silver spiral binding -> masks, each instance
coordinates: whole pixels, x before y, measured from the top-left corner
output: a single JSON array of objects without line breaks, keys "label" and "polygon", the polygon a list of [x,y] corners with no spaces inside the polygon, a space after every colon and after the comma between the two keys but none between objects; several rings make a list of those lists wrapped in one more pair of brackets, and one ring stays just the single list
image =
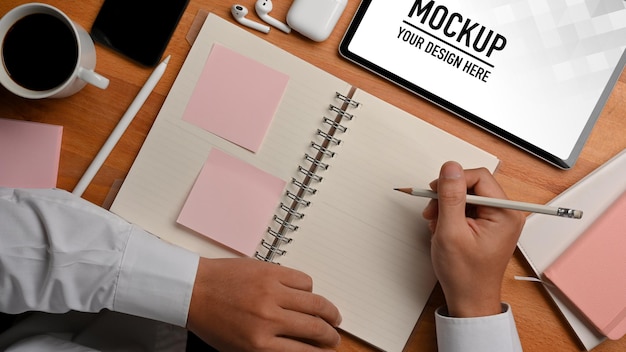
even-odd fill
[{"label": "silver spiral binding", "polygon": [[344,118],[347,118],[348,120],[352,120],[354,116],[353,114],[348,113],[344,110],[340,108],[330,104],[329,109],[332,111]]},{"label": "silver spiral binding", "polygon": [[331,119],[324,117],[323,119],[324,123],[328,124],[329,125],[333,128],[342,132],[346,132],[347,128],[347,127],[344,126]]},{"label": "silver spiral binding", "polygon": [[264,247],[269,251],[281,256],[285,254],[286,254],[286,250],[281,249],[279,246],[274,245],[271,243],[263,239],[261,243],[263,247]]},{"label": "silver spiral binding", "polygon": [[314,142],[311,142],[311,146],[318,151],[332,158],[335,154],[335,152],[331,151],[328,149]]},{"label": "silver spiral binding", "polygon": [[305,154],[305,159],[310,162],[314,165],[325,170],[327,170],[329,166],[328,164],[323,162],[320,160],[313,157],[308,154]]},{"label": "silver spiral binding", "polygon": [[286,220],[279,217],[275,215],[273,219],[277,223],[282,227],[284,227],[292,231],[296,231],[298,228],[298,226],[294,225]]},{"label": "silver spiral binding", "polygon": [[286,193],[288,197],[300,205],[306,206],[308,207],[309,206],[311,202],[289,191],[286,192]]},{"label": "silver spiral binding", "polygon": [[341,142],[341,140],[319,129],[317,131],[317,135],[321,136],[321,137],[330,142],[334,144],[339,145]]},{"label": "silver spiral binding", "polygon": [[360,103],[342,94],[337,92],[335,97],[345,102],[355,108],[360,106]]},{"label": "silver spiral binding", "polygon": [[298,165],[298,173],[303,175],[300,180],[292,177],[292,184],[298,187],[296,191],[287,190],[285,194],[286,200],[280,204],[280,210],[284,211],[284,216],[273,215],[274,225],[267,228],[268,236],[261,241],[261,247],[255,254],[256,258],[263,261],[274,263],[277,256],[282,256],[287,253],[280,245],[291,243],[292,239],[287,234],[298,230],[299,226],[293,223],[303,218],[305,213],[299,211],[299,207],[307,207],[311,205],[311,201],[305,199],[306,195],[314,195],[318,190],[310,185],[313,181],[320,182],[324,179],[316,172],[329,169],[329,164],[324,162],[324,158],[334,158],[335,152],[329,149],[334,145],[338,145],[342,142],[335,134],[347,132],[347,127],[341,123],[345,120],[352,120],[355,116],[345,111],[349,108],[358,108],[361,104],[351,98],[353,90],[347,96],[337,92],[336,97],[341,103],[341,107],[334,105],[329,105],[329,111],[335,114],[331,117],[323,117],[323,126],[327,126],[328,130],[317,129],[317,136],[323,137],[321,143],[312,140],[310,146],[314,150],[311,154],[306,153],[303,161],[307,162],[306,166]]},{"label": "silver spiral binding", "polygon": [[324,178],[307,169],[301,166],[299,166],[299,172],[303,174],[307,177],[316,181],[321,182],[323,179]]},{"label": "silver spiral binding", "polygon": [[269,234],[277,240],[283,243],[285,243],[287,244],[292,242],[292,238],[285,237],[285,235],[279,232],[275,231],[270,227],[269,226],[267,231],[268,233]]},{"label": "silver spiral binding", "polygon": [[310,194],[314,194],[318,191],[316,189],[311,187],[308,185],[306,185],[303,183],[294,178],[292,178],[292,183],[302,190]]},{"label": "silver spiral binding", "polygon": [[304,214],[296,211],[295,209],[291,208],[283,203],[281,203],[280,206],[280,208],[286,212],[288,214],[297,218],[298,219],[302,219],[304,216]]},{"label": "silver spiral binding", "polygon": [[272,262],[271,261],[268,256],[269,256],[270,251],[269,253],[268,251],[268,255],[265,255],[257,251],[254,256],[257,260],[268,262]]}]

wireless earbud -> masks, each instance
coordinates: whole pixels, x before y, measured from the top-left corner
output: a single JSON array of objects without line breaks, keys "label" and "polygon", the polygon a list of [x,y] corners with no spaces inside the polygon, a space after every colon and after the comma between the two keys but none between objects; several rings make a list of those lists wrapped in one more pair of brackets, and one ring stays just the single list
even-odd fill
[{"label": "wireless earbud", "polygon": [[291,33],[291,28],[284,23],[281,22],[270,16],[269,17],[269,13],[273,8],[273,4],[271,0],[257,0],[255,4],[255,9],[257,14],[262,20],[286,33]]},{"label": "wireless earbud", "polygon": [[269,33],[270,27],[254,21],[250,20],[244,17],[248,14],[247,8],[241,5],[236,4],[231,7],[231,12],[236,21],[243,25],[262,32],[265,33]]}]

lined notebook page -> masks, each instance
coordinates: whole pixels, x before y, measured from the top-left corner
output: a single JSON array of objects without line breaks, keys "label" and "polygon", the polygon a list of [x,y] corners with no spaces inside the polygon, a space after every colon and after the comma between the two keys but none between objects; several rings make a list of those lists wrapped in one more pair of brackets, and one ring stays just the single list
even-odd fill
[{"label": "lined notebook page", "polygon": [[301,269],[313,277],[316,292],[326,296],[339,306],[343,317],[341,328],[385,350],[402,351],[436,283],[430,260],[430,235],[421,213],[428,200],[394,191],[394,187],[425,187],[438,176],[440,167],[446,160],[457,160],[466,168],[486,167],[493,171],[499,162],[496,158],[363,91],[357,90],[354,99],[362,104],[361,108],[347,110],[355,115],[352,121],[343,120],[348,132],[335,135],[343,141],[331,149],[337,153],[334,158],[325,160],[330,164],[329,170],[318,173],[325,179],[315,185],[318,193],[308,198],[312,204],[302,212],[306,214],[303,219],[294,223],[300,227],[292,236],[294,242],[286,246],[287,254],[280,260],[281,264]]},{"label": "lined notebook page", "polygon": [[[214,15],[210,15],[198,36],[140,152],[111,208],[112,211],[166,240],[209,257],[234,257],[233,252],[175,222],[211,148],[216,147],[238,158],[288,182],[298,174],[297,166],[302,162],[305,153],[318,128],[322,127],[322,117],[328,114],[328,106],[335,101],[335,91],[348,93],[348,84],[283,51],[240,28]],[[255,154],[181,119],[212,46],[216,42],[289,75],[290,79],[285,93],[260,150]]]}]

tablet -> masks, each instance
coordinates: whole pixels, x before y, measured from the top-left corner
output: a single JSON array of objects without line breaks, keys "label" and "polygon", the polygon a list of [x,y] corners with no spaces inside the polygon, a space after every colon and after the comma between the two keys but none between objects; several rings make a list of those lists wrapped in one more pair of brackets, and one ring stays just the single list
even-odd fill
[{"label": "tablet", "polygon": [[341,42],[340,51],[342,56],[376,73],[560,168],[567,169],[573,166],[626,62],[626,6],[623,0],[484,0],[480,1],[450,0],[363,0]]}]

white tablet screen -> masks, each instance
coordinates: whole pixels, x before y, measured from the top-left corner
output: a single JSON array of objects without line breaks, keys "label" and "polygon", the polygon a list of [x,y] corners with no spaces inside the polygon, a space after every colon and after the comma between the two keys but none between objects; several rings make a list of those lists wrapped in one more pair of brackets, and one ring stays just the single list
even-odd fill
[{"label": "white tablet screen", "polygon": [[626,7],[623,0],[485,0],[477,1],[455,0],[365,0],[362,4],[343,41],[340,51],[346,57],[392,80],[525,149],[563,168],[568,168],[573,164],[623,67],[623,56],[626,43]]}]

